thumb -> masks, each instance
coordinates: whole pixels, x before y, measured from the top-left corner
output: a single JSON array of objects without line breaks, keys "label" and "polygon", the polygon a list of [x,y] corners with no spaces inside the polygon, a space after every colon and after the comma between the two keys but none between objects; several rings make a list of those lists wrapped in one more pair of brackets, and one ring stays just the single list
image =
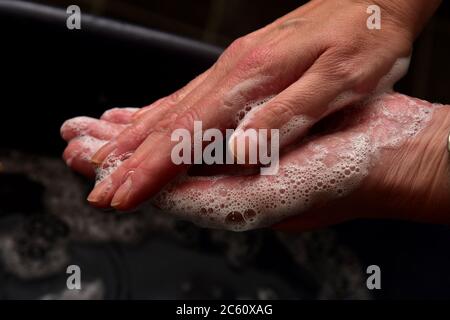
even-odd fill
[{"label": "thumb", "polygon": [[266,142],[259,138],[263,135],[256,135],[258,148],[272,144],[271,138],[275,132],[279,137],[279,147],[282,148],[303,137],[311,126],[329,113],[361,98],[359,94],[345,93],[351,85],[325,73],[307,72],[303,77],[267,102],[250,111],[240,123],[236,130],[230,138],[228,148],[238,161],[250,160],[252,142],[255,143],[255,139],[251,140],[242,148],[242,142],[250,136],[249,132],[259,132],[263,129],[269,129]]},{"label": "thumb", "polygon": [[[237,146],[239,138],[249,129],[279,129],[280,149],[303,137],[312,125],[333,112],[360,101],[371,93],[389,90],[397,80],[402,77],[407,69],[409,58],[397,59],[392,58],[392,63],[381,66],[374,62],[366,63],[365,67],[357,67],[358,63],[354,61],[340,61],[331,54],[323,53],[302,77],[266,103],[250,111],[238,126],[236,131],[230,139],[229,148],[236,158],[248,158],[248,147],[243,154],[239,154]],[[269,141],[258,141],[258,146]]]}]

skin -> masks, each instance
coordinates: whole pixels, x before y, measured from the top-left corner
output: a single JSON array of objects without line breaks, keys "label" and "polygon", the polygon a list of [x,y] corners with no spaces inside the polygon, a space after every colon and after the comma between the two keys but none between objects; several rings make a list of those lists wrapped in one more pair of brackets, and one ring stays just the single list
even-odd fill
[{"label": "skin", "polygon": [[[170,153],[175,143],[170,141],[170,135],[175,129],[184,128],[192,132],[194,121],[203,121],[203,128],[236,128],[235,116],[246,103],[270,96],[276,95],[271,101],[252,116],[250,120],[241,123],[240,128],[280,128],[295,116],[302,115],[312,118],[311,125],[337,109],[369,95],[378,88],[380,79],[390,71],[398,59],[409,56],[413,40],[439,4],[439,0],[379,0],[375,1],[351,0],[334,1],[314,0],[274,22],[234,42],[211,68],[177,92],[152,104],[133,116],[133,123],[99,150],[91,159],[94,164],[101,165],[107,158],[129,153],[133,153],[111,176],[111,181],[97,184],[87,199],[92,205],[103,208],[111,206],[119,210],[129,210],[155,195],[169,182],[189,168],[185,166],[177,166],[172,163]],[[374,4],[381,6],[382,30],[370,30],[366,27],[367,7]],[[310,125],[298,129],[292,139],[304,136]],[[343,103],[333,105],[334,100],[346,93],[351,93]],[[234,151],[232,138],[230,148]]]},{"label": "skin", "polygon": [[[283,155],[280,161],[280,172],[290,163],[302,161],[312,157],[311,149],[307,145],[324,147],[331,152],[345,150],[347,138],[357,135],[381,121],[381,130],[372,131],[370,138],[374,141],[391,138],[385,134],[384,128],[391,128],[394,133],[409,125],[411,119],[403,117],[411,107],[410,101],[431,111],[431,118],[423,122],[423,127],[416,135],[401,140],[400,144],[394,147],[382,144],[376,155],[374,152],[364,155],[369,160],[373,160],[368,172],[360,184],[347,195],[337,198],[323,199],[306,209],[292,210],[292,216],[274,226],[289,231],[309,230],[357,218],[380,218],[403,219],[435,223],[450,223],[450,197],[449,154],[446,148],[450,125],[450,108],[436,106],[424,101],[397,94],[387,94],[382,96],[381,103],[368,103],[365,107],[336,115],[333,123],[339,123],[338,128],[322,131],[315,135],[306,143],[297,145]],[[258,183],[267,188],[271,188],[273,177],[254,175],[256,176],[222,175],[212,180],[194,178],[176,183],[170,187],[172,191],[162,200],[157,198],[156,203],[163,208],[169,208],[168,202],[182,198],[183,193],[195,191],[216,190],[217,185],[221,185],[239,195],[252,185]],[[80,151],[85,147],[79,137],[73,133],[70,124],[62,127],[62,136],[70,138],[64,154],[65,159],[76,159],[71,162],[71,168],[88,176],[93,176],[94,169],[88,157],[80,156]],[[134,112],[117,109],[108,113],[108,120],[91,120],[89,132],[93,139],[97,136],[106,121],[120,130],[130,125]],[[203,205],[199,199],[191,202],[192,212],[185,212],[184,218],[194,217]],[[386,122],[383,110],[387,110],[400,120]],[[273,209],[266,209],[261,214],[271,215]],[[239,201],[243,198],[231,198],[223,202]],[[286,192],[293,194],[297,191],[290,187]],[[115,132],[111,130],[109,140],[115,137]],[[216,227],[228,227],[224,224]]]}]

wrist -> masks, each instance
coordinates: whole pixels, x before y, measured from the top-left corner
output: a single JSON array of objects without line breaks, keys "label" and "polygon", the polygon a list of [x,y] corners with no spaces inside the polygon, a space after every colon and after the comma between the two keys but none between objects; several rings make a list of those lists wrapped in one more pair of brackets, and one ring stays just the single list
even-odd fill
[{"label": "wrist", "polygon": [[378,195],[374,203],[389,203],[389,208],[383,212],[389,217],[428,222],[450,223],[450,173],[449,169],[450,159],[450,154],[447,149],[448,136],[450,132],[450,108],[443,107],[434,111],[433,116],[426,128],[409,140],[397,150],[385,150],[385,162],[376,168],[375,174],[377,182],[374,188]]}]

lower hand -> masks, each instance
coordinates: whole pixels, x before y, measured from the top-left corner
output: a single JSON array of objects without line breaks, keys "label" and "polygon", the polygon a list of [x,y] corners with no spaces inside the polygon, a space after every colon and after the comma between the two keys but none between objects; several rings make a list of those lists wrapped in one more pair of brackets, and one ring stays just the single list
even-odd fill
[{"label": "lower hand", "polygon": [[[163,209],[167,209],[181,217],[203,225],[239,230],[270,225],[279,222],[278,227],[291,230],[306,230],[361,217],[401,218],[430,222],[449,223],[450,191],[448,185],[448,157],[445,147],[450,124],[450,111],[445,107],[437,107],[427,102],[397,94],[385,94],[370,102],[362,108],[352,108],[350,118],[347,113],[337,115],[336,120],[327,123],[328,129],[311,138],[308,143],[296,146],[281,157],[279,174],[275,176],[244,176],[186,177],[170,185],[158,194],[154,202]],[[89,160],[99,147],[129,125],[135,111],[118,109],[107,113],[102,120],[84,119],[83,136],[68,122],[63,128],[63,136],[70,142],[63,156],[72,168],[86,175],[93,176],[93,167]]]}]

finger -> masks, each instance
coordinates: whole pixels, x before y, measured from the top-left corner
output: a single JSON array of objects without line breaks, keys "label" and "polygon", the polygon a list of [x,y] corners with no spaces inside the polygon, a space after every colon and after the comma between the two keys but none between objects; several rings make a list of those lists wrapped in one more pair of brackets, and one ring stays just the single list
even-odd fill
[{"label": "finger", "polygon": [[133,115],[132,120],[135,121],[141,117],[148,111],[153,109],[159,106],[167,100],[167,97],[165,97],[159,99],[153,103],[149,105],[142,108],[134,114]]},{"label": "finger", "polygon": [[104,112],[100,119],[101,120],[118,124],[130,124],[133,120],[133,115],[141,109],[137,108],[114,108]]},{"label": "finger", "polygon": [[93,136],[99,139],[107,140],[114,136],[117,136],[121,131],[125,129],[126,125],[120,125],[116,124],[106,121],[88,117],[78,117],[65,121],[61,128],[61,135],[65,141],[69,141],[74,138],[78,136],[86,135]]},{"label": "finger", "polygon": [[[132,157],[128,159],[123,163],[103,181],[96,185],[94,189],[88,197],[88,201],[93,205],[99,207],[108,207],[112,205],[112,200],[118,188],[124,183],[128,189],[123,196],[128,199],[130,193],[135,193],[132,197],[138,201],[144,201],[147,194],[156,192],[166,181],[166,179],[173,179],[181,170],[180,166],[173,165],[170,159],[170,153],[163,152],[161,147],[158,148],[158,152],[152,152],[150,156],[142,151],[141,146],[133,153]],[[152,134],[145,140],[154,139],[163,140],[166,149],[170,141],[170,136],[163,134]],[[120,207],[120,210],[128,210],[132,206],[120,206],[120,203],[114,203],[114,206]],[[150,167],[154,162],[162,168]],[[172,164],[165,167],[160,166],[163,163]],[[165,139],[162,139],[162,135],[164,135]],[[154,186],[152,190],[152,183]]]},{"label": "finger", "polygon": [[144,108],[144,109],[140,114],[133,116],[134,124],[115,139],[107,144],[102,148],[92,157],[92,161],[96,164],[100,164],[109,156],[114,152],[114,154],[118,155],[135,150],[149,134],[156,123],[165,117],[168,111],[185,98],[187,94],[197,86],[201,84],[208,75],[209,71],[207,71],[196,78],[183,88],[168,97],[158,100],[153,104]]},{"label": "finger", "polygon": [[90,136],[80,136],[75,138],[70,141],[63,154],[63,158],[68,166],[77,172],[87,177],[91,178],[95,178],[95,171],[90,161],[90,159],[95,152],[103,145],[108,141],[98,139]]},{"label": "finger", "polygon": [[165,103],[168,103],[174,105],[179,102],[183,100],[186,96],[201,84],[206,79],[211,72],[209,68],[208,70],[204,72],[195,78],[182,88],[180,89],[171,96],[162,98],[156,101],[154,104],[141,108],[133,117],[134,120],[138,119],[148,112],[149,110]]}]

